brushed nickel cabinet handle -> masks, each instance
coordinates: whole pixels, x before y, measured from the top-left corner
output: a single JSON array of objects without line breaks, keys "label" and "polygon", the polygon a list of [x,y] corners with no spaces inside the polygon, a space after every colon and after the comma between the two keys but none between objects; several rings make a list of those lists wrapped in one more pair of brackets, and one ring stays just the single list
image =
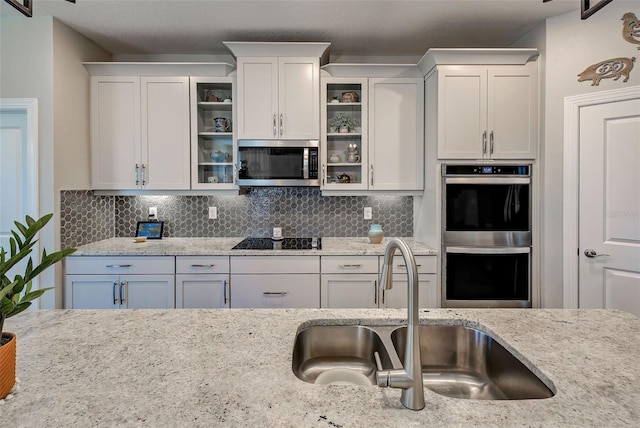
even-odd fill
[{"label": "brushed nickel cabinet handle", "polygon": [[121,305],[125,303],[124,294],[124,288],[126,283],[125,281],[121,281],[120,286],[120,303]]},{"label": "brushed nickel cabinet handle", "polygon": [[226,306],[228,302],[227,293],[227,280],[223,280],[223,285],[224,291],[223,289],[224,299],[224,303]]},{"label": "brushed nickel cabinet handle", "polygon": [[139,179],[138,174],[139,168],[139,164],[136,163],[135,166],[134,175],[135,185],[138,186],[139,184]]},{"label": "brushed nickel cabinet handle", "polygon": [[358,269],[362,268],[363,265],[361,264],[343,264],[338,266],[340,267],[338,268],[345,269]]},{"label": "brushed nickel cabinet handle", "polygon": [[283,124],[283,114],[280,114],[280,134],[281,136],[284,135]]},{"label": "brushed nickel cabinet handle", "polygon": [[277,134],[276,117],[276,114],[274,114],[273,117],[273,132],[274,138]]},{"label": "brushed nickel cabinet handle", "polygon": [[485,130],[482,135],[482,153],[485,154],[486,154],[487,138],[487,133]]},{"label": "brushed nickel cabinet handle", "polygon": [[146,164],[142,164],[141,168],[142,172],[142,185],[145,186],[146,184]]},{"label": "brushed nickel cabinet handle", "polygon": [[492,155],[494,151],[494,131],[491,131],[490,134],[490,155]]},{"label": "brushed nickel cabinet handle", "polygon": [[191,264],[190,266],[193,268],[210,268],[215,267],[215,264]]},{"label": "brushed nickel cabinet handle", "polygon": [[113,296],[113,304],[116,305],[117,303],[117,297],[116,293],[117,281],[114,281],[113,284],[112,292]]},{"label": "brushed nickel cabinet handle", "polygon": [[266,291],[262,293],[264,294],[262,295],[269,296],[284,296],[288,294],[288,292],[284,291],[276,292]]},{"label": "brushed nickel cabinet handle", "polygon": [[130,264],[109,264],[111,265],[106,265],[107,268],[127,268],[133,266]]}]

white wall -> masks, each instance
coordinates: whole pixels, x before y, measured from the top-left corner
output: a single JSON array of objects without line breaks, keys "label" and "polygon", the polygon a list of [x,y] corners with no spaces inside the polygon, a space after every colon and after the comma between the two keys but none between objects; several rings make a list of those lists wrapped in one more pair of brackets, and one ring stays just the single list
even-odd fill
[{"label": "white wall", "polygon": [[[53,141],[53,50],[52,33],[53,19],[49,17],[36,17],[28,19],[22,16],[4,17],[0,19],[0,98],[38,98],[38,138],[38,155],[39,212],[43,214],[56,211],[54,206]],[[55,227],[51,223],[40,233],[40,245],[52,251],[57,247],[55,240]],[[55,271],[50,269],[40,276],[40,287],[55,285]],[[48,292],[40,300],[44,307],[53,307],[54,295]]]},{"label": "white wall", "polygon": [[[60,243],[60,222],[59,211],[61,190],[82,190],[91,188],[90,161],[89,75],[81,62],[96,61],[112,61],[111,54],[85,37],[56,19],[53,19],[53,99],[54,147],[53,155],[54,185],[53,191],[55,211],[55,241],[58,248]],[[55,298],[55,307],[62,308],[62,269],[57,265],[56,274],[56,284],[61,287],[56,289]]]},{"label": "white wall", "polygon": [[[34,17],[13,16],[0,18],[0,98],[38,98],[39,168],[39,210],[41,214],[54,212],[54,219],[41,234],[39,243],[50,251],[59,250],[59,191],[63,188],[89,188],[88,159],[89,142],[88,115],[89,105],[88,90],[88,75],[82,66],[81,61],[98,60],[110,60],[109,54],[82,36],[50,17]],[[53,269],[46,270],[40,278],[41,286],[56,286],[55,293],[46,293],[40,300],[40,306],[46,308],[61,307],[62,297],[62,268],[58,265]]]},{"label": "white wall", "polygon": [[[540,159],[544,178],[543,191],[542,241],[543,245],[542,272],[542,306],[547,307],[563,307],[562,224],[562,210],[563,200],[562,187],[563,167],[564,99],[569,96],[632,86],[640,84],[640,52],[636,45],[626,42],[622,37],[622,15],[627,12],[633,12],[640,18],[640,1],[614,1],[586,20],[581,20],[578,11],[572,12],[548,19],[546,23],[546,46],[543,47],[546,77],[544,87],[542,150]],[[628,82],[605,79],[601,81],[599,86],[590,86],[590,82],[577,82],[577,75],[590,65],[616,57],[636,57],[636,62]]]}]

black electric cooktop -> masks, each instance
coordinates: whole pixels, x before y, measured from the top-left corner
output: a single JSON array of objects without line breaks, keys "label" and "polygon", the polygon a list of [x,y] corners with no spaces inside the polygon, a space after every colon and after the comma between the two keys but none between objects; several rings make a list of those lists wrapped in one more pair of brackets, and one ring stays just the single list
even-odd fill
[{"label": "black electric cooktop", "polygon": [[284,238],[280,240],[276,240],[269,238],[246,238],[231,249],[272,250],[300,250],[321,249],[321,238]]}]

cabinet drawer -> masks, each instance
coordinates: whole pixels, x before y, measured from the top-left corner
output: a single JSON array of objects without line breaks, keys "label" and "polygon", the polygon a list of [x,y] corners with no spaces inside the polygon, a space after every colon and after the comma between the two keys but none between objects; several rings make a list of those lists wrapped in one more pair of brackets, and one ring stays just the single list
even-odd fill
[{"label": "cabinet drawer", "polygon": [[[417,266],[418,273],[437,273],[437,256],[414,256]],[[394,274],[407,274],[406,265],[404,259],[400,253],[396,252],[394,256],[393,263],[393,270]],[[384,262],[384,257],[380,256],[380,270],[381,272]]]},{"label": "cabinet drawer", "polygon": [[378,256],[322,256],[321,261],[321,269],[322,273],[378,273]]},{"label": "cabinet drawer", "polygon": [[319,273],[319,256],[231,256],[230,261],[231,273],[250,274],[289,273]]},{"label": "cabinet drawer", "polygon": [[108,274],[114,274],[118,275],[123,274],[169,274],[173,275],[175,272],[175,258],[172,256],[117,256],[113,257],[95,256],[82,256],[74,257],[72,256],[65,259],[65,274],[91,274],[95,275]]},{"label": "cabinet drawer", "polygon": [[181,274],[213,273],[229,273],[229,257],[225,256],[176,256],[176,273]]},{"label": "cabinet drawer", "polygon": [[231,275],[231,308],[319,308],[320,303],[319,288],[319,274],[283,274],[281,275]]}]

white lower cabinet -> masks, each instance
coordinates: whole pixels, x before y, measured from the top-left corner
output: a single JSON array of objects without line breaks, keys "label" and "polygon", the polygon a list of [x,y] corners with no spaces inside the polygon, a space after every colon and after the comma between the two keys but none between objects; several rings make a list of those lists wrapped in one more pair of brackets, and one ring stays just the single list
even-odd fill
[{"label": "white lower cabinet", "polygon": [[320,306],[319,297],[320,265],[319,256],[231,256],[230,260],[231,280],[231,308],[316,308]]},{"label": "white lower cabinet", "polygon": [[81,309],[116,309],[120,308],[143,309],[166,309],[175,307],[175,288],[174,275],[67,275],[65,283],[66,303],[66,308]]},{"label": "white lower cabinet", "polygon": [[[380,290],[380,308],[407,308],[408,300],[408,280],[407,275],[394,274],[393,277],[393,288],[390,290]],[[436,274],[419,274],[419,308],[434,308],[438,306],[436,282]]]},{"label": "white lower cabinet", "polygon": [[229,256],[176,256],[176,308],[228,308],[230,299],[229,280]]},{"label": "white lower cabinet", "polygon": [[[415,256],[418,274],[419,292],[419,308],[432,308],[439,307],[438,291],[436,278],[437,260],[436,256]],[[406,308],[408,303],[408,277],[405,263],[403,257],[396,251],[393,262],[393,288],[390,290],[380,290],[380,295],[379,300],[381,308]],[[384,263],[384,257],[380,256],[380,272]]]},{"label": "white lower cabinet", "polygon": [[115,309],[119,308],[146,309],[162,309],[175,307],[175,273],[174,257],[165,256],[99,257],[84,256],[80,257],[68,257],[65,261],[66,272],[65,283],[65,307],[69,309]]},{"label": "white lower cabinet", "polygon": [[378,256],[323,256],[321,262],[321,269],[322,275],[321,280],[320,299],[322,308],[378,308]]}]

